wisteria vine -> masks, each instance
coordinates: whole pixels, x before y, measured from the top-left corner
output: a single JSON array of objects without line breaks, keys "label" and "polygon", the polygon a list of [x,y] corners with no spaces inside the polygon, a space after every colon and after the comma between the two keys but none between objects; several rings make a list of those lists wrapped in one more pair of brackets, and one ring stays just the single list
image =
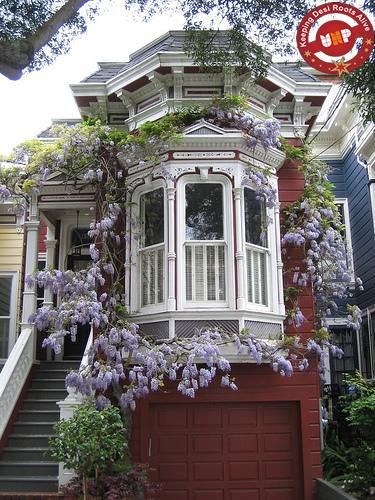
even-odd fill
[{"label": "wisteria vine", "polygon": [[[342,351],[330,343],[327,328],[321,323],[328,311],[335,309],[333,297],[343,298],[348,276],[343,264],[345,254],[337,214],[326,184],[326,172],[314,161],[305,161],[302,168],[306,179],[305,198],[287,209],[282,245],[303,246],[306,250],[307,273],[296,278],[297,286],[307,286],[309,279],[319,297],[320,308],[314,337],[304,345],[299,337],[287,337],[273,341],[258,339],[247,328],[236,336],[217,331],[201,330],[188,339],[174,339],[162,342],[145,337],[135,324],[130,323],[125,305],[124,284],[125,250],[129,235],[125,233],[125,217],[130,217],[130,225],[138,225],[129,214],[127,175],[129,167],[138,164],[159,168],[166,179],[170,174],[160,158],[186,126],[202,118],[218,126],[242,131],[248,147],[279,148],[280,124],[274,119],[259,120],[244,108],[244,101],[237,97],[218,100],[209,108],[190,108],[142,126],[133,134],[116,131],[97,122],[83,123],[71,128],[61,127],[56,131],[56,143],[45,145],[35,140],[18,148],[14,160],[18,165],[0,170],[0,201],[17,200],[16,207],[25,206],[29,196],[39,191],[50,174],[60,172],[75,189],[94,188],[96,196],[96,221],[91,224],[89,234],[92,240],[89,250],[92,261],[86,270],[77,272],[45,269],[27,278],[28,285],[46,288],[59,298],[57,307],[41,306],[31,318],[37,329],[47,333],[43,343],[59,353],[65,335],[75,339],[79,325],[92,324],[96,334],[89,356],[89,363],[79,372],[70,372],[65,383],[85,395],[95,396],[98,408],[102,408],[113,402],[134,411],[136,400],[162,388],[168,380],[176,383],[178,391],[185,396],[194,397],[198,389],[208,387],[220,373],[221,386],[237,390],[229,361],[221,354],[220,346],[231,344],[238,354],[250,358],[258,364],[268,362],[273,370],[283,376],[291,376],[293,372],[307,370],[312,353],[322,359],[328,347],[334,355],[342,356]],[[270,184],[268,171],[250,165],[242,184],[252,186],[271,209],[276,205],[276,191]],[[298,327],[303,321],[303,314],[298,305],[297,294],[289,317]],[[354,327],[358,327],[358,311],[352,306],[349,319]]]}]

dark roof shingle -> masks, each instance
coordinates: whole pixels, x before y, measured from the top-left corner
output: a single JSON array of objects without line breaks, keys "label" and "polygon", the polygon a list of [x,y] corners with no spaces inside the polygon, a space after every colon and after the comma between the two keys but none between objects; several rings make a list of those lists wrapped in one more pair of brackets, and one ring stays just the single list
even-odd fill
[{"label": "dark roof shingle", "polygon": [[[151,43],[131,54],[128,62],[112,62],[99,63],[99,70],[94,73],[83,80],[82,83],[105,83],[120,73],[134,66],[155,54],[165,52],[184,52],[184,47],[187,34],[183,31],[170,31],[153,43]],[[273,65],[280,71],[290,78],[297,82],[306,82],[319,81],[317,78],[303,71],[298,63],[277,63]],[[224,31],[216,35],[214,40],[214,44],[220,46],[225,46],[226,39],[228,35],[228,31]]]}]

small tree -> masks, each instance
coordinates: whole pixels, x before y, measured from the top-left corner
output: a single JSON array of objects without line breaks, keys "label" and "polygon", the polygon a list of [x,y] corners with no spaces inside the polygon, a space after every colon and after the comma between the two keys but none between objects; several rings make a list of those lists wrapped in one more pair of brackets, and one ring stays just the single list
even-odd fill
[{"label": "small tree", "polygon": [[82,477],[84,499],[87,499],[87,479],[93,476],[98,477],[100,473],[105,471],[117,460],[125,456],[128,447],[124,435],[124,428],[119,409],[113,406],[109,406],[100,411],[95,408],[92,403],[87,403],[76,409],[72,418],[58,422],[54,427],[56,435],[50,438],[49,447],[51,456],[64,464],[66,468],[75,470]]}]

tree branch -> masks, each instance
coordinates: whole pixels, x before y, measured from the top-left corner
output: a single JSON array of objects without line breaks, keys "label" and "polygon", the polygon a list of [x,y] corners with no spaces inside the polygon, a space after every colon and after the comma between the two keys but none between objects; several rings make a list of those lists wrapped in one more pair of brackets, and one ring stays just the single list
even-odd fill
[{"label": "tree branch", "polygon": [[69,0],[47,21],[30,37],[30,41],[33,47],[35,53],[45,46],[64,24],[66,24],[78,11],[81,7],[91,0]]},{"label": "tree branch", "polygon": [[81,7],[91,0],[68,0],[53,16],[40,26],[34,34],[27,38],[16,40],[0,41],[0,73],[12,80],[16,80],[22,77],[22,70],[26,68],[33,60],[35,53],[37,52],[47,44],[63,25],[67,23],[78,11]]}]

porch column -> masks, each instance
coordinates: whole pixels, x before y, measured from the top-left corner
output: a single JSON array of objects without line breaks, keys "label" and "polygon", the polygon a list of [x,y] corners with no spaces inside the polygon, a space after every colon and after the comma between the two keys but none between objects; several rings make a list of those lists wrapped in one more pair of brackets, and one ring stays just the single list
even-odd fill
[{"label": "porch column", "polygon": [[[55,260],[55,251],[57,243],[57,240],[55,240],[55,228],[48,226],[47,229],[47,233],[45,241],[46,253],[46,269],[54,268]],[[44,306],[53,306],[53,294],[49,289],[45,288],[44,291]]]},{"label": "porch column", "polygon": [[[82,399],[80,395],[76,393],[75,389],[69,387],[67,388],[68,396],[63,400],[59,401],[56,403],[59,408],[60,412],[60,420],[66,420],[70,419],[73,415],[74,411],[82,404]],[[73,470],[65,469],[62,463],[59,463],[58,478],[59,487],[60,487],[68,483],[72,479],[74,478],[76,474]]]},{"label": "porch column", "polygon": [[235,219],[236,241],[236,254],[235,254],[237,274],[237,296],[236,301],[237,305],[237,309],[241,310],[245,309],[246,299],[245,286],[245,282],[244,278],[245,274],[244,248],[243,241],[242,212],[242,202],[241,204],[243,190],[242,187],[236,187],[233,189],[235,205]]},{"label": "porch column", "polygon": [[277,269],[277,273],[278,295],[278,312],[281,314],[285,314],[284,294],[283,285],[283,265],[281,251],[281,246],[280,223],[280,204],[277,200],[277,203],[274,209],[274,221],[275,239],[276,247]]},{"label": "porch column", "polygon": [[[130,298],[131,282],[130,284],[131,272],[131,241],[130,237],[131,231],[131,226],[130,221],[132,217],[132,208],[130,208],[126,211],[125,236],[125,261],[124,265],[125,271],[125,304],[129,312],[131,309]],[[126,203],[127,207],[132,207],[131,202],[131,195],[127,192]]]},{"label": "porch column", "polygon": [[29,211],[29,220],[25,222],[26,240],[25,278],[23,297],[23,304],[21,324],[22,328],[32,327],[29,322],[29,318],[36,310],[36,302],[37,294],[36,287],[30,288],[26,283],[27,276],[33,273],[37,268],[38,255],[39,237],[39,228],[40,224],[39,217],[39,213],[37,205],[37,199],[35,195],[31,199]]},{"label": "porch column", "polygon": [[167,262],[168,260],[168,297],[167,308],[170,312],[176,310],[175,282],[176,276],[176,263],[175,240],[175,196],[176,190],[172,182],[173,181],[168,181],[167,191],[168,231]]}]

